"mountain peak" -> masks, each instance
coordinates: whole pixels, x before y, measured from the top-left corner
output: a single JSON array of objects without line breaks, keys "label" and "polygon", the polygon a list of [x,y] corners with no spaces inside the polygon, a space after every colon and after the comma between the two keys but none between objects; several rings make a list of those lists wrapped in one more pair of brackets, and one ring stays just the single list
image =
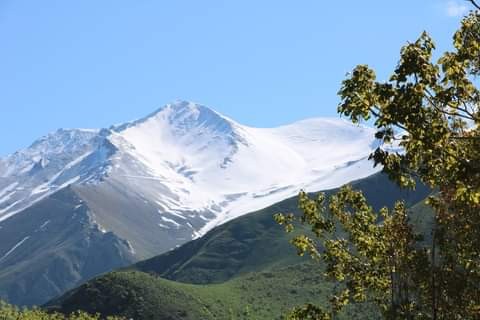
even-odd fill
[{"label": "mountain peak", "polygon": [[188,118],[195,120],[203,116],[209,115],[211,117],[223,117],[215,111],[210,108],[200,104],[188,101],[180,100],[176,100],[175,102],[167,104],[161,108],[156,111],[153,116],[168,114],[171,120],[182,120]]},{"label": "mountain peak", "polygon": [[158,109],[145,117],[135,121],[110,128],[115,131],[120,132],[133,127],[141,126],[148,122],[161,122],[169,127],[174,131],[178,133],[186,133],[195,128],[203,129],[221,134],[232,134],[239,125],[235,122],[210,108],[200,104],[183,100],[177,100]]},{"label": "mountain peak", "polygon": [[168,104],[157,114],[169,120],[167,121],[179,129],[185,130],[189,130],[195,127],[203,127],[221,133],[229,134],[233,132],[234,130],[235,123],[212,109],[200,104],[184,101],[178,101],[172,104]]},{"label": "mountain peak", "polygon": [[174,102],[166,104],[166,105],[158,110],[156,111],[161,111],[167,108],[169,108],[175,111],[176,112],[184,112],[188,111],[193,112],[198,112],[203,109],[203,110],[207,109],[213,111],[213,110],[207,107],[197,103],[191,101],[181,100],[175,100]]}]

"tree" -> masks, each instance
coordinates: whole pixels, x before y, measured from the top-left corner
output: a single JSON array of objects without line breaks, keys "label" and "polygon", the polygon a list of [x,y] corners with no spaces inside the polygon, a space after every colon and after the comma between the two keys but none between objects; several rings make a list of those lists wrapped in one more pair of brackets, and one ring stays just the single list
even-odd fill
[{"label": "tree", "polygon": [[111,317],[101,318],[99,314],[91,315],[81,311],[78,311],[69,315],[66,315],[54,312],[48,312],[35,307],[31,309],[21,309],[15,306],[10,305],[0,300],[0,319],[5,320],[98,320],[102,319],[109,320],[127,320],[120,317]]},{"label": "tree", "polygon": [[[290,232],[297,221],[311,226],[312,236],[300,235],[291,240],[301,255],[308,253],[314,258],[325,262],[327,276],[339,283],[339,291],[332,299],[331,307],[324,309],[311,305],[298,308],[291,315],[291,319],[331,319],[350,303],[375,303],[386,319],[480,319],[480,92],[476,85],[480,70],[480,13],[473,11],[462,20],[460,29],[453,36],[454,50],[443,54],[437,62],[431,62],[435,44],[425,31],[416,42],[407,44],[402,48],[399,63],[388,81],[378,81],[374,71],[365,65],[358,65],[342,83],[338,112],[355,123],[372,120],[377,130],[375,137],[383,143],[370,157],[393,180],[403,187],[414,188],[417,179],[430,186],[434,191],[427,201],[433,215],[431,233],[417,235],[410,219],[410,212],[400,200],[392,210],[383,209],[375,213],[363,195],[347,186],[327,200],[323,194],[314,200],[302,191],[298,201],[303,216],[278,214],[274,218]],[[474,1],[470,1],[476,8],[480,8]]]}]

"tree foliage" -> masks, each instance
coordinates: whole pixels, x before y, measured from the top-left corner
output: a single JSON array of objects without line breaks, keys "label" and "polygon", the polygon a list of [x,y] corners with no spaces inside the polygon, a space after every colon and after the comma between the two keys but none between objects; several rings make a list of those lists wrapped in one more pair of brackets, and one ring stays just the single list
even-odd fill
[{"label": "tree foliage", "polygon": [[372,209],[363,195],[347,186],[328,200],[323,194],[314,200],[302,191],[299,202],[303,215],[298,218],[293,215],[276,215],[276,220],[291,232],[297,220],[310,225],[313,236],[299,235],[291,241],[302,255],[306,253],[326,263],[326,276],[340,283],[338,293],[332,298],[330,308],[324,310],[311,305],[296,309],[292,314],[292,319],[330,319],[350,303],[375,303],[386,319],[480,319],[480,92],[477,86],[477,78],[480,74],[480,13],[473,11],[463,19],[460,27],[453,37],[454,50],[444,53],[437,62],[432,62],[435,46],[433,41],[425,31],[415,43],[409,43],[402,48],[399,62],[388,81],[378,81],[374,71],[365,65],[358,65],[343,82],[339,94],[342,99],[337,111],[355,123],[371,120],[377,129],[376,136],[382,143],[370,157],[393,180],[403,187],[414,188],[418,179],[435,190],[428,202],[435,214],[431,234],[417,235],[409,219],[409,212],[400,200],[391,211],[386,208],[376,212]]},{"label": "tree foliage", "polygon": [[[67,315],[56,313],[49,313],[43,310],[37,308],[27,309],[21,309],[17,307],[10,305],[0,301],[0,319],[5,320],[101,320],[100,314],[92,315],[80,311]],[[107,317],[106,320],[123,320],[123,318],[117,317]]]}]

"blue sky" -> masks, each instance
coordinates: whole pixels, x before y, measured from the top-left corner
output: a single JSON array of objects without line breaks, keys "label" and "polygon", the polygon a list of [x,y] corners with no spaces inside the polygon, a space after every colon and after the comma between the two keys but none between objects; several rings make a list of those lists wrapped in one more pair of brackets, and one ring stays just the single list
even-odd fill
[{"label": "blue sky", "polygon": [[173,1],[151,0],[84,0],[80,1],[50,0],[0,0],[0,156],[27,146],[39,137],[58,128],[80,127],[85,128],[102,127],[138,118],[175,99],[190,100],[204,104],[244,124],[255,126],[273,126],[315,116],[336,116],[337,92],[346,73],[359,63],[366,63],[377,69],[380,78],[385,78],[397,63],[399,48],[408,41],[414,41],[423,30],[427,30],[434,38],[440,51],[450,48],[450,39],[462,16],[470,8],[466,0],[409,0],[395,1],[373,0],[360,1],[280,0],[201,0],[177,0]]}]

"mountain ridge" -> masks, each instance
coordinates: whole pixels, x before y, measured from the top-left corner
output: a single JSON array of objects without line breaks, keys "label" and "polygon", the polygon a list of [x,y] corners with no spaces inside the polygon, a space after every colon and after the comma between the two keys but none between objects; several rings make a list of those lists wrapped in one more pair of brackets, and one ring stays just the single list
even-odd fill
[{"label": "mountain ridge", "polygon": [[[46,194],[71,184],[80,183],[97,182],[122,165],[109,157],[116,155],[133,158],[133,166],[144,167],[133,175],[127,172],[119,173],[126,178],[137,178],[148,177],[152,179],[178,181],[172,188],[178,194],[185,194],[182,204],[186,203],[192,193],[201,193],[200,190],[182,190],[184,185],[200,176],[202,171],[210,170],[209,176],[198,179],[209,180],[219,173],[218,167],[225,169],[234,165],[235,156],[240,152],[246,153],[241,160],[241,175],[227,177],[226,180],[236,180],[239,184],[239,178],[244,178],[244,184],[250,184],[252,176],[258,178],[262,176],[261,171],[250,169],[261,164],[266,169],[273,164],[278,166],[272,171],[283,172],[299,166],[305,167],[314,162],[321,163],[325,159],[304,159],[303,154],[308,154],[312,151],[299,148],[302,143],[309,149],[308,132],[302,132],[301,127],[315,127],[330,126],[328,131],[319,133],[324,136],[336,130],[341,137],[342,131],[353,126],[338,129],[340,123],[329,119],[311,119],[272,129],[245,127],[204,106],[182,101],[173,104],[168,104],[144,118],[118,126],[112,129],[61,129],[38,140],[29,147],[0,160],[2,167],[12,167],[0,172],[0,191],[3,196],[0,200],[0,221],[26,208],[37,200],[42,199],[41,194]],[[17,187],[2,181],[12,177],[18,180],[26,176],[32,188],[30,196],[23,193],[15,199],[15,192],[8,189]],[[279,181],[279,186],[262,187],[263,191],[257,190],[254,197],[258,198],[260,194],[291,187],[309,172],[300,172],[297,177],[291,177],[287,183]],[[337,167],[364,160],[374,146],[368,146],[368,152],[363,151],[362,156],[343,155],[347,161],[340,163],[335,158]],[[250,189],[246,187],[239,190],[233,190],[222,199],[214,200],[216,206],[230,198],[246,192]],[[212,209],[211,205],[204,202],[192,204],[191,209]],[[214,183],[221,186],[211,192],[217,193],[232,183],[220,180]],[[154,136],[162,143],[153,149],[151,141]],[[320,168],[313,170],[312,176],[323,170],[333,170],[337,168]],[[104,169],[94,172],[85,172],[89,167],[86,162],[91,163],[91,169]],[[80,172],[73,172],[72,168],[78,165]],[[212,187],[204,184],[200,188],[204,190]],[[271,180],[272,174],[267,174],[265,180]],[[7,165],[16,160],[20,165]],[[245,160],[251,162],[248,167],[244,165]],[[320,143],[325,144],[328,139],[325,137]],[[297,131],[297,135],[291,135],[292,131]],[[354,137],[343,137],[344,141]],[[315,186],[315,190],[326,186]],[[56,168],[53,160],[59,162]],[[289,156],[292,161],[285,161]],[[205,194],[202,199],[210,197]],[[26,202],[25,197],[32,198]],[[313,143],[319,142],[312,139]],[[49,176],[50,166],[52,171]],[[262,157],[256,157],[262,153]]]},{"label": "mountain ridge", "polygon": [[[312,119],[274,128],[254,128],[242,125],[204,106],[190,102],[180,101],[163,107],[146,117],[107,129],[61,129],[38,140],[28,148],[0,160],[0,230],[7,225],[16,231],[8,243],[0,243],[0,258],[18,244],[15,253],[25,251],[24,260],[16,263],[33,264],[49,263],[43,255],[30,253],[28,243],[47,239],[34,231],[46,221],[40,213],[30,216],[34,225],[28,228],[21,223],[23,217],[40,206],[58,214],[54,219],[75,215],[75,205],[68,210],[59,201],[53,201],[57,193],[66,190],[86,208],[88,230],[94,229],[100,232],[89,247],[82,246],[83,240],[72,244],[66,235],[45,249],[75,259],[93,248],[114,252],[120,258],[113,264],[98,265],[96,270],[101,273],[122,265],[152,257],[202,236],[214,227],[297,194],[300,189],[315,191],[329,189],[370,175],[378,171],[367,158],[376,145],[373,129],[352,125],[343,120],[323,119]],[[78,274],[87,275],[69,265],[62,265],[67,276],[74,280]],[[50,294],[63,292],[65,288],[78,282],[72,281],[59,286],[52,281]],[[41,303],[50,296],[31,298],[17,298],[13,302]],[[90,236],[86,229],[77,228],[71,236],[80,239]],[[0,267],[13,262],[14,255],[9,255],[0,261]],[[9,300],[11,290],[7,285],[1,297]],[[62,225],[51,223],[49,233],[61,232],[52,228]],[[20,291],[27,295],[29,288],[26,284]],[[21,281],[26,274],[18,273],[16,280]],[[83,223],[73,217],[73,224]],[[114,235],[117,240],[100,235]],[[0,285],[6,280],[0,276]]]}]

